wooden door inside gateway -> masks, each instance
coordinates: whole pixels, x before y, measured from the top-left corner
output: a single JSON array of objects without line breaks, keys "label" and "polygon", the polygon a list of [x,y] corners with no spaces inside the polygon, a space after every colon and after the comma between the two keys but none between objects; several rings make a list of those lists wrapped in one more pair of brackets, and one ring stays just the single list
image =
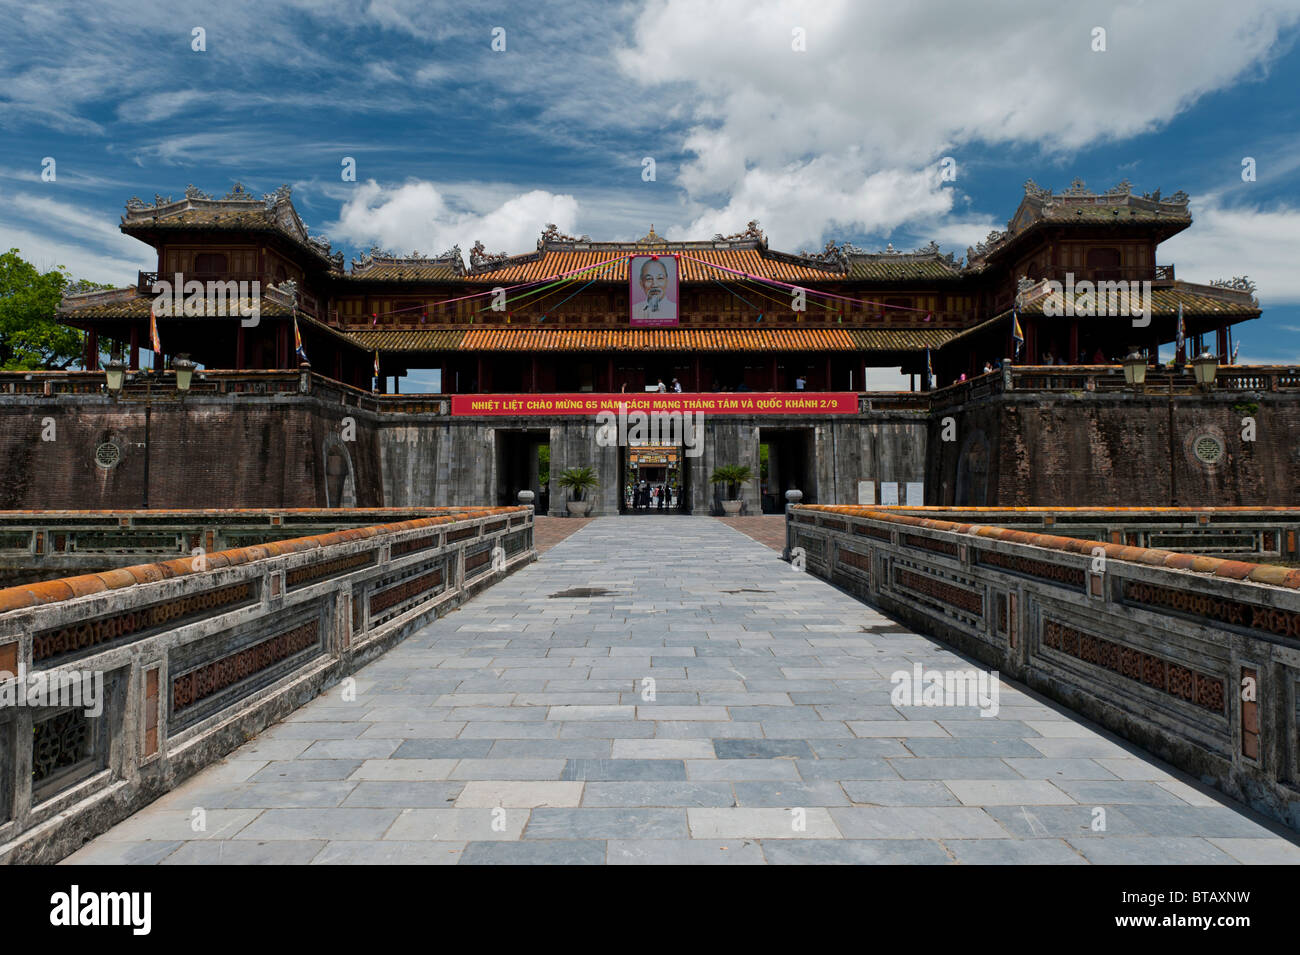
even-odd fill
[{"label": "wooden door inside gateway", "polygon": [[534,505],[537,514],[546,514],[548,510],[550,429],[496,429],[494,433],[495,441],[495,462],[496,506],[518,505],[518,492],[530,489],[534,494]]},{"label": "wooden door inside gateway", "polygon": [[763,513],[780,514],[785,512],[785,490],[796,489],[803,491],[802,503],[816,503],[815,468],[815,445],[814,428],[761,428],[759,434],[760,458],[760,491],[761,509]]},{"label": "wooden door inside gateway", "polygon": [[689,472],[682,445],[672,444],[620,447],[620,468],[619,477],[620,499],[619,514],[655,515],[690,514]]}]

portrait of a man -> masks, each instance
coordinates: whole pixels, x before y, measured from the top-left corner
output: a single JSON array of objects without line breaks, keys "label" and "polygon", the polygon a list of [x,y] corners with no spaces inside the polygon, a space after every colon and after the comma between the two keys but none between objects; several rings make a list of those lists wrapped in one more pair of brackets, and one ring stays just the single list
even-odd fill
[{"label": "portrait of a man", "polygon": [[678,283],[677,260],[671,256],[634,256],[629,261],[629,276],[632,325],[678,325]]}]

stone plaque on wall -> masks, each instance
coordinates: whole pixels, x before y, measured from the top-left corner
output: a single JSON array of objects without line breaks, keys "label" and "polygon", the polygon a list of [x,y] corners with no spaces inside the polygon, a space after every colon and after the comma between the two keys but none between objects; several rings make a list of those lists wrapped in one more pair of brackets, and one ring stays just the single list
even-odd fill
[{"label": "stone plaque on wall", "polygon": [[870,506],[875,504],[875,481],[858,481],[858,491],[857,498],[859,506]]},{"label": "stone plaque on wall", "polygon": [[919,507],[924,505],[924,482],[909,482],[905,484],[906,495],[905,500],[907,506],[915,506]]},{"label": "stone plaque on wall", "polygon": [[899,484],[895,482],[883,482],[881,485],[881,497],[880,504],[883,506],[895,506],[899,505]]}]

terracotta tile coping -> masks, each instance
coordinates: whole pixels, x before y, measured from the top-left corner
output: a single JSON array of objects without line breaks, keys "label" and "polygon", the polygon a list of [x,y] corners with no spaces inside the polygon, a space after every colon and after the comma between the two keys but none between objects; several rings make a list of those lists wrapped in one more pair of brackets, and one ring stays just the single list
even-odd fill
[{"label": "terracotta tile coping", "polygon": [[206,555],[207,571],[195,571],[190,557],[109,570],[102,572],[22,585],[0,590],[0,613],[46,605],[80,596],[219,569],[329,546],[464,520],[467,515],[474,518],[527,511],[523,506],[447,509],[449,513],[392,523],[349,529],[228,550]]},{"label": "terracotta tile coping", "polygon": [[[798,509],[848,515],[954,533],[966,534],[1072,553],[1090,555],[1095,548],[1102,548],[1108,558],[1174,569],[1194,571],[1232,580],[1248,580],[1258,583],[1300,590],[1300,569],[1260,564],[1059,536],[979,524],[963,523],[916,517],[895,510],[855,506],[805,505]],[[992,514],[1018,509],[973,508],[969,510]]]}]

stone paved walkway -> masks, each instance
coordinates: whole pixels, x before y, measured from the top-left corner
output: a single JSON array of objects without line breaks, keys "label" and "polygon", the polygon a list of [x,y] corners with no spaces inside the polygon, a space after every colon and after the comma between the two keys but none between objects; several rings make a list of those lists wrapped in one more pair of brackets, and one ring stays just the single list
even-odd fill
[{"label": "stone paved walkway", "polygon": [[[968,669],[972,664],[785,563],[771,550],[712,518],[595,519],[535,563],[419,632],[359,673],[354,703],[337,687],[71,856],[78,863],[1199,863],[1300,862],[1300,850],[1289,838],[1103,733],[1003,683],[997,718],[980,718],[975,709],[891,707],[889,674],[917,662],[938,669]],[[206,830],[191,831],[198,808],[206,814]],[[1105,832],[1092,828],[1104,809]]]}]

